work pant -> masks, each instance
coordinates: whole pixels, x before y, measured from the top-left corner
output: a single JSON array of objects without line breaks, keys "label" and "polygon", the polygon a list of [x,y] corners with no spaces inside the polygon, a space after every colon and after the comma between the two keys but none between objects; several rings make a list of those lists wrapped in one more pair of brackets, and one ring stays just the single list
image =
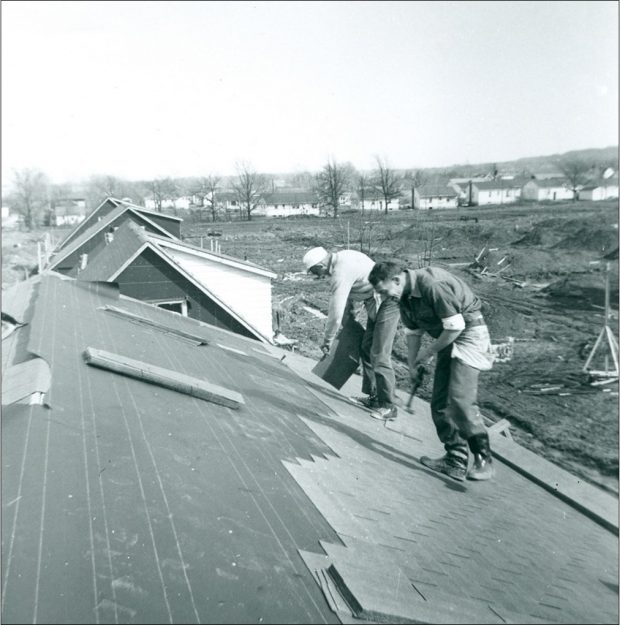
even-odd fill
[{"label": "work pant", "polygon": [[368,317],[366,329],[362,340],[361,355],[363,374],[362,393],[376,396],[380,407],[390,407],[394,402],[395,376],[391,360],[392,349],[400,315],[399,303],[396,298],[389,297],[383,301],[375,315],[374,310],[374,299],[366,306]]},{"label": "work pant", "polygon": [[473,436],[486,434],[486,429],[477,405],[477,397],[479,370],[451,357],[452,344],[437,353],[436,364],[431,402],[431,412],[438,436],[448,453],[467,461],[468,453],[468,446],[467,442]]}]

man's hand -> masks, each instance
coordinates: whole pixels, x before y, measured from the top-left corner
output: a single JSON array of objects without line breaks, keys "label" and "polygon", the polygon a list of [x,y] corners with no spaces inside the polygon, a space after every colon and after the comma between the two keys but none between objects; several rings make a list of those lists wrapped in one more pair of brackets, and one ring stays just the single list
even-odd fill
[{"label": "man's hand", "polygon": [[432,359],[432,355],[428,355],[426,352],[422,352],[417,355],[415,360],[412,364],[410,372],[412,379],[416,377],[416,373],[420,367],[426,368],[430,363]]}]

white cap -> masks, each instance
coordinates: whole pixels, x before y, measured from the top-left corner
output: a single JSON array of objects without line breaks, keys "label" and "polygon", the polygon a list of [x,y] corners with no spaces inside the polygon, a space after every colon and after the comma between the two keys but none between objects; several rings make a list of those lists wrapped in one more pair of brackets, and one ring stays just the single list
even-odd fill
[{"label": "white cap", "polygon": [[328,256],[328,252],[322,247],[316,247],[309,250],[304,256],[302,260],[304,266],[307,271],[314,266],[322,262]]}]

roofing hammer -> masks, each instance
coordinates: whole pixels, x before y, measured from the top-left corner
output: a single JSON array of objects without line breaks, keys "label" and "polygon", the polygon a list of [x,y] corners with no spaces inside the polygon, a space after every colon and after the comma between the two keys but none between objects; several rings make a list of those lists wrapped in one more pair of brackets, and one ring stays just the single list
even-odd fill
[{"label": "roofing hammer", "polygon": [[409,398],[407,404],[406,409],[410,412],[412,412],[411,408],[414,396],[423,382],[425,376],[428,371],[423,365],[419,365],[416,370],[415,376],[412,379],[412,385]]}]

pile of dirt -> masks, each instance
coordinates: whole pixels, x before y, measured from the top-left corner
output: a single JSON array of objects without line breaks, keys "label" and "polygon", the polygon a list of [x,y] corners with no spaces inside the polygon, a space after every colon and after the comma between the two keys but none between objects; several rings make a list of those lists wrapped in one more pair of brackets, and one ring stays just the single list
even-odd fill
[{"label": "pile of dirt", "polygon": [[[567,306],[575,307],[577,305],[582,308],[603,307],[605,302],[605,278],[603,273],[588,272],[582,274],[574,273],[560,278],[543,288],[542,292],[554,299],[556,303],[563,303]],[[619,293],[617,275],[610,277],[610,305],[617,310],[618,305]]]},{"label": "pile of dirt", "polygon": [[599,255],[603,255],[608,253],[618,246],[618,233],[616,229],[602,218],[593,218],[589,220],[577,219],[552,218],[541,221],[536,224],[522,237],[512,243],[513,246],[558,248],[564,250],[570,250],[589,251]]}]

